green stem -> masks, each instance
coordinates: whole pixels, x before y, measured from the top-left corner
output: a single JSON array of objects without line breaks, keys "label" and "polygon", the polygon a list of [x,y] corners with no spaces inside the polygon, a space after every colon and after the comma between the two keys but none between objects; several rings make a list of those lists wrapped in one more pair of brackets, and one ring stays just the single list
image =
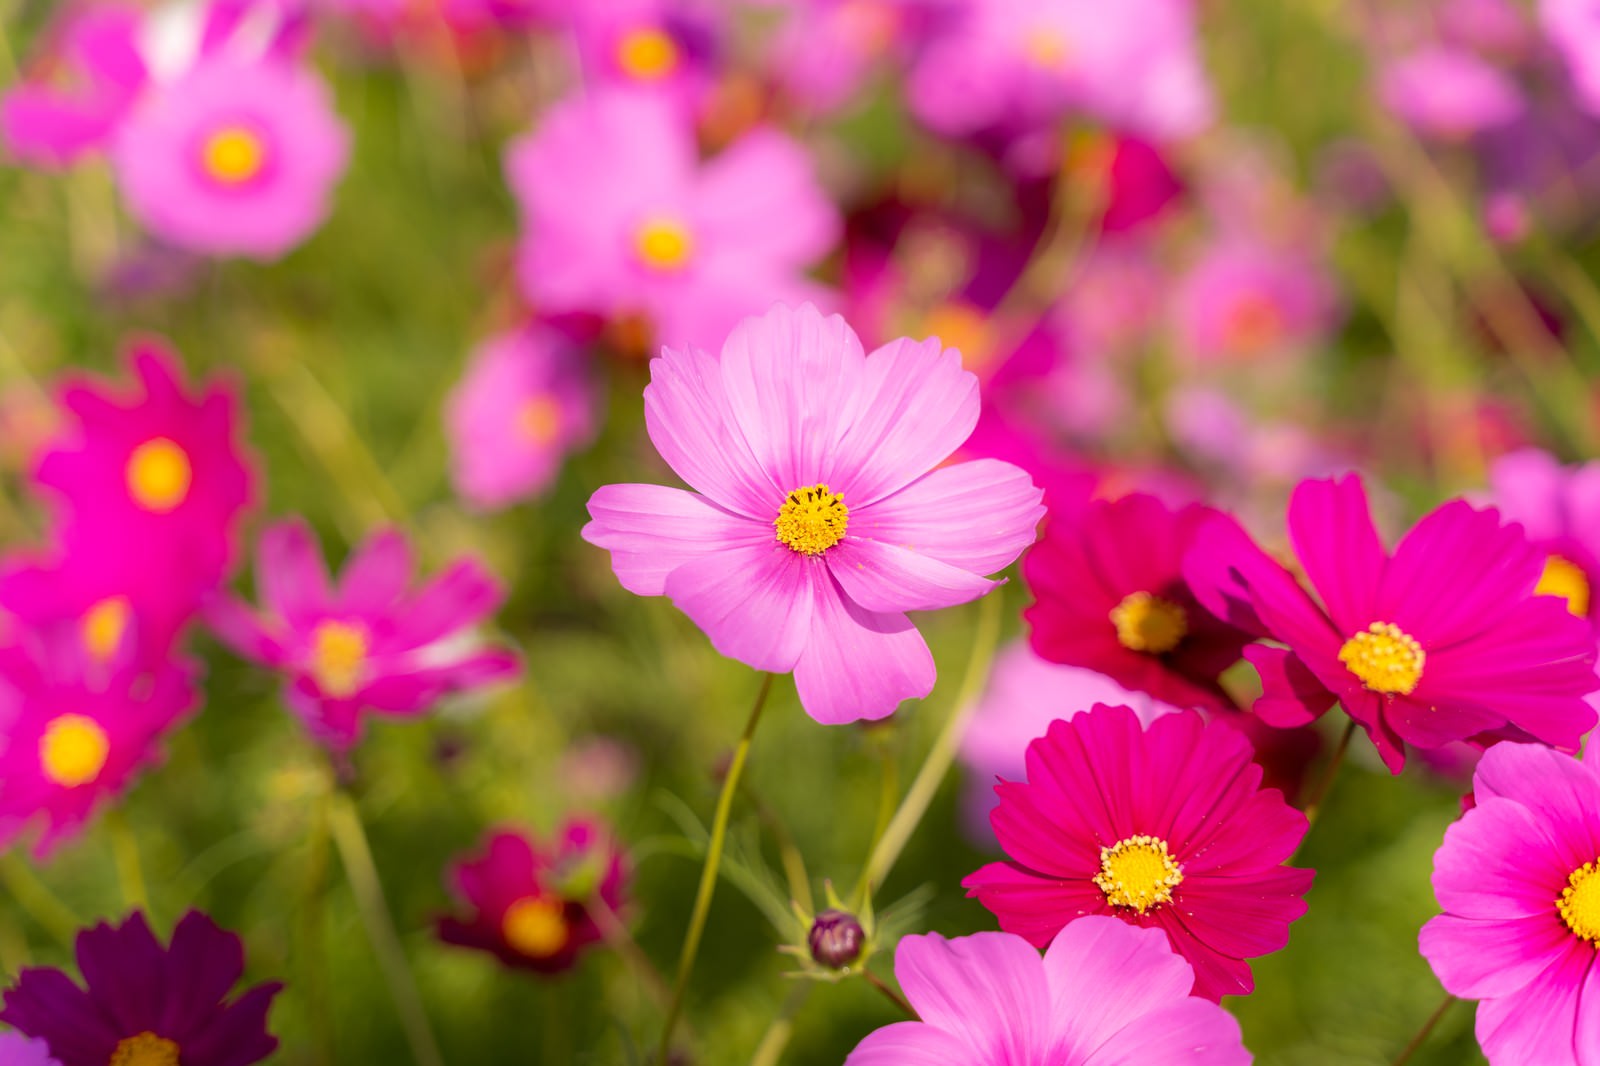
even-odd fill
[{"label": "green stem", "polygon": [[14,852],[6,852],[0,859],[0,883],[20,908],[35,922],[65,947],[71,948],[81,923],[74,913],[52,893],[50,889],[38,878],[28,863]]},{"label": "green stem", "polygon": [[302,980],[312,1036],[314,1061],[323,1066],[336,1062],[336,1055],[327,966],[326,925],[330,831],[330,793],[325,790],[318,795],[308,826],[305,896],[299,927]]},{"label": "green stem", "polygon": [[443,1066],[444,1062],[429,1025],[418,988],[408,963],[384,895],[365,830],[354,803],[347,793],[338,791],[330,799],[329,825],[369,937],[387,981],[414,1057],[420,1066]]},{"label": "green stem", "polygon": [[792,1037],[795,1017],[809,996],[813,983],[808,981],[795,985],[790,991],[778,1013],[769,1024],[750,1061],[750,1066],[776,1066]]},{"label": "green stem", "polygon": [[149,911],[149,900],[136,837],[120,810],[113,809],[107,812],[104,823],[107,829],[119,884],[126,906],[131,910]]},{"label": "green stem", "polygon": [[1335,751],[1329,763],[1318,782],[1305,808],[1305,813],[1310,824],[1315,823],[1330,792],[1347,753],[1357,727],[1356,721],[1352,718],[1348,722]]},{"label": "green stem", "polygon": [[673,985],[658,1051],[657,1062],[662,1066],[668,1062],[673,1035],[680,1015],[714,894],[731,812],[732,802],[749,753],[753,736],[774,681],[774,674],[765,676],[726,773],[715,811],[710,838],[693,910],[680,955],[678,969]]},{"label": "green stem", "polygon": [[1447,994],[1444,999],[1393,1061],[1392,1066],[1404,1066],[1423,1045],[1456,1000],[1455,996]]}]

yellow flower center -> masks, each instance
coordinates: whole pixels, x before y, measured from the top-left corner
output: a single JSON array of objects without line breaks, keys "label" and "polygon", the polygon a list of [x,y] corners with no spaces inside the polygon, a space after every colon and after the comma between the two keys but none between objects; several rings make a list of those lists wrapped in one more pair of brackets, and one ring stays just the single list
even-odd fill
[{"label": "yellow flower center", "polygon": [[547,394],[530,398],[517,411],[517,427],[520,434],[536,446],[547,446],[556,440],[562,428],[562,410],[555,398]]},{"label": "yellow flower center", "polygon": [[113,1052],[108,1066],[180,1066],[180,1050],[178,1044],[171,1040],[160,1037],[149,1031],[145,1031],[134,1036],[120,1040]]},{"label": "yellow flower center", "polygon": [[1093,879],[1110,905],[1135,909],[1141,915],[1153,907],[1171,900],[1173,889],[1183,881],[1182,869],[1170,856],[1166,842],[1153,836],[1137,835],[1101,849],[1101,870]]},{"label": "yellow flower center", "polygon": [[1365,630],[1357,633],[1344,643],[1338,655],[1339,661],[1371,691],[1387,694],[1411,694],[1422,677],[1426,654],[1417,641],[1392,623],[1374,622]]},{"label": "yellow flower center", "polygon": [[366,632],[356,625],[330,620],[319,623],[313,631],[310,671],[314,680],[323,693],[336,698],[345,698],[354,694],[360,687],[369,650]]},{"label": "yellow flower center", "polygon": [[1266,353],[1281,341],[1284,331],[1283,315],[1275,302],[1261,294],[1248,292],[1238,296],[1226,315],[1223,328],[1225,343],[1230,351],[1240,356],[1252,356]]},{"label": "yellow flower center", "polygon": [[1057,69],[1065,66],[1072,53],[1071,43],[1063,32],[1054,27],[1040,26],[1027,33],[1023,42],[1023,49],[1026,59],[1035,66],[1046,69]]},{"label": "yellow flower center", "polygon": [[832,492],[826,484],[819,484],[811,487],[796,489],[789,494],[774,523],[777,539],[795,551],[809,555],[820,555],[845,537],[849,513],[841,495]]},{"label": "yellow flower center", "polygon": [[565,916],[565,904],[560,900],[545,896],[536,896],[519,899],[507,910],[502,921],[502,932],[508,944],[519,953],[534,958],[547,958],[559,952],[567,943],[570,933]]},{"label": "yellow flower center", "polygon": [[648,267],[660,272],[671,272],[684,268],[693,253],[693,239],[687,227],[675,219],[662,217],[649,220],[638,229],[635,240],[637,253],[641,261]]},{"label": "yellow flower center", "polygon": [[1588,616],[1591,593],[1589,581],[1583,569],[1561,556],[1552,554],[1547,559],[1535,590],[1536,594],[1559,596],[1566,600],[1569,611],[1577,617],[1584,618]]},{"label": "yellow flower center", "polygon": [[229,126],[216,131],[207,137],[202,148],[202,162],[206,174],[219,183],[226,185],[237,185],[255,178],[262,170],[266,156],[266,146],[258,135],[243,127]]},{"label": "yellow flower center", "polygon": [[632,78],[644,81],[656,81],[671,75],[681,64],[681,51],[670,35],[656,27],[644,27],[626,34],[619,42],[616,54],[617,63],[623,72]]},{"label": "yellow flower center", "polygon": [[1116,629],[1119,642],[1129,650],[1158,654],[1169,652],[1179,645],[1187,633],[1187,617],[1181,607],[1143,590],[1127,595],[1110,613],[1110,618]]},{"label": "yellow flower center", "polygon": [[145,442],[133,450],[126,468],[126,483],[133,500],[145,510],[160,514],[170,513],[185,501],[191,488],[193,473],[189,457],[179,445],[166,437],[158,437]]},{"label": "yellow flower center", "polygon": [[955,301],[937,306],[928,313],[922,324],[921,334],[938,338],[945,347],[957,349],[961,353],[964,369],[975,370],[986,365],[994,354],[992,330],[984,313],[976,307],[964,301]]},{"label": "yellow flower center", "polygon": [[48,723],[39,743],[39,755],[42,774],[54,784],[66,788],[74,788],[91,783],[100,775],[108,758],[110,747],[107,733],[96,721],[81,715],[66,713]]},{"label": "yellow flower center", "polygon": [[80,624],[81,636],[85,647],[92,659],[102,663],[108,660],[120,646],[131,616],[131,610],[128,600],[121,596],[114,596],[96,602],[84,615]]},{"label": "yellow flower center", "polygon": [[1569,876],[1568,884],[1556,902],[1558,912],[1570,930],[1580,938],[1593,942],[1600,942],[1600,878],[1597,874],[1595,862],[1588,862],[1573,871]]}]

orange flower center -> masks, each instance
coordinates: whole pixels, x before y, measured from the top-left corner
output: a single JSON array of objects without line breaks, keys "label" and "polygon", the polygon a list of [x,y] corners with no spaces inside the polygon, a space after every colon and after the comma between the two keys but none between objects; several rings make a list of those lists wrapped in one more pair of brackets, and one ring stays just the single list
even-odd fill
[{"label": "orange flower center", "polygon": [[502,932],[508,944],[516,951],[532,958],[547,958],[556,954],[567,944],[570,934],[565,915],[565,905],[561,900],[545,896],[533,896],[517,900],[506,912],[502,921]]},{"label": "orange flower center", "polygon": [[207,175],[222,185],[239,185],[252,179],[260,173],[265,163],[266,147],[261,138],[250,130],[240,126],[227,126],[216,131],[206,138],[202,148],[202,165]]},{"label": "orange flower center", "polygon": [[329,619],[320,623],[313,629],[310,670],[312,677],[322,692],[335,698],[348,698],[360,688],[369,652],[369,646],[366,632],[358,626]]},{"label": "orange flower center", "polygon": [[39,743],[40,768],[43,774],[52,783],[64,788],[73,788],[92,783],[101,773],[108,759],[110,746],[107,734],[100,724],[83,715],[67,714],[57,717],[48,723]]},{"label": "orange flower center", "polygon": [[657,81],[671,75],[681,65],[681,51],[670,35],[656,27],[643,27],[630,32],[622,37],[618,44],[616,55],[618,65],[625,74],[640,81]]},{"label": "orange flower center", "polygon": [[180,1066],[180,1049],[176,1042],[160,1037],[149,1031],[144,1031],[134,1036],[121,1040],[114,1050],[108,1066]]},{"label": "orange flower center", "polygon": [[145,442],[133,450],[127,463],[125,480],[131,497],[142,509],[159,514],[169,513],[182,504],[188,496],[192,483],[193,473],[190,460],[184,449],[169,438],[159,437]]}]

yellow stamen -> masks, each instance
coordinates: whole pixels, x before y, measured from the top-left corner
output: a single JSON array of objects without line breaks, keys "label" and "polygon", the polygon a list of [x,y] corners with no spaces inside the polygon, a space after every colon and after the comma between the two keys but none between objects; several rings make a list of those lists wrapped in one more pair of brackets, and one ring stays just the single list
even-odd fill
[{"label": "yellow stamen", "polygon": [[1127,649],[1154,654],[1163,654],[1176,648],[1187,634],[1187,617],[1181,607],[1145,591],[1137,591],[1126,596],[1110,613],[1110,618],[1116,629],[1119,642]]},{"label": "yellow stamen", "polygon": [[1416,689],[1422,675],[1426,656],[1424,650],[1416,640],[1392,623],[1374,622],[1365,630],[1357,633],[1344,643],[1338,655],[1339,661],[1371,691],[1387,694],[1410,694]]},{"label": "yellow stamen", "polygon": [[1054,27],[1040,26],[1027,33],[1023,43],[1023,49],[1026,59],[1035,66],[1046,69],[1058,69],[1066,65],[1072,53],[1071,43],[1063,32]]},{"label": "yellow stamen", "polygon": [[789,494],[774,523],[777,539],[797,552],[809,555],[820,555],[843,539],[848,525],[848,509],[841,495],[832,492],[826,484],[819,484],[811,487],[797,489]]},{"label": "yellow stamen", "polygon": [[345,698],[354,694],[360,687],[365,669],[369,648],[366,632],[356,625],[329,620],[318,624],[313,631],[310,670],[312,677],[322,692],[335,698]]},{"label": "yellow stamen", "polygon": [[107,761],[110,747],[107,733],[96,721],[82,715],[65,714],[48,723],[39,743],[39,756],[42,773],[52,783],[65,788],[73,788],[92,783],[101,773]]},{"label": "yellow stamen", "polygon": [[98,601],[86,611],[80,623],[83,642],[92,659],[102,663],[110,659],[121,644],[131,616],[131,610],[128,600],[121,596],[114,596]]},{"label": "yellow stamen", "polygon": [[1223,326],[1224,342],[1232,353],[1243,356],[1255,356],[1269,351],[1282,340],[1285,325],[1282,313],[1275,301],[1260,293],[1247,292],[1238,296],[1226,313]]},{"label": "yellow stamen", "polygon": [[681,50],[671,36],[656,27],[645,27],[626,34],[619,42],[616,55],[618,65],[625,74],[642,81],[656,81],[671,75],[681,64]]},{"label": "yellow stamen", "polygon": [[649,220],[638,229],[635,240],[637,254],[645,265],[659,272],[671,272],[684,268],[693,253],[693,241],[691,233],[685,225],[674,219],[662,217]]},{"label": "yellow stamen", "polygon": [[160,1037],[149,1031],[144,1031],[134,1036],[121,1040],[114,1049],[108,1066],[180,1066],[180,1049],[176,1042]]},{"label": "yellow stamen", "polygon": [[1591,599],[1591,589],[1586,573],[1580,567],[1561,556],[1552,554],[1547,559],[1535,590],[1536,594],[1559,596],[1566,600],[1569,611],[1577,617],[1584,618],[1588,616]]},{"label": "yellow stamen", "polygon": [[1093,879],[1110,905],[1131,908],[1142,914],[1154,907],[1172,900],[1172,890],[1183,881],[1181,867],[1171,858],[1165,841],[1153,836],[1139,835],[1122,840],[1112,847],[1101,847],[1101,871]]},{"label": "yellow stamen", "polygon": [[522,436],[536,446],[543,447],[552,444],[560,434],[563,422],[561,406],[553,396],[545,394],[529,398],[517,411],[517,429]]},{"label": "yellow stamen", "polygon": [[132,499],[143,509],[159,514],[170,513],[185,501],[191,488],[193,473],[189,457],[179,445],[166,437],[158,437],[145,442],[133,450],[127,463],[125,480]]},{"label": "yellow stamen", "polygon": [[202,150],[203,167],[208,176],[223,185],[237,185],[250,180],[258,175],[265,164],[266,146],[258,135],[248,129],[237,126],[228,126],[218,130],[206,138]]},{"label": "yellow stamen", "polygon": [[502,921],[502,933],[509,945],[521,954],[534,958],[547,958],[557,953],[567,944],[570,933],[565,914],[565,904],[560,900],[545,896],[534,896],[518,900],[507,910]]},{"label": "yellow stamen", "polygon": [[1558,913],[1571,931],[1580,938],[1593,942],[1600,942],[1600,877],[1596,876],[1596,862],[1589,862],[1576,869],[1569,875],[1568,884],[1556,902]]}]

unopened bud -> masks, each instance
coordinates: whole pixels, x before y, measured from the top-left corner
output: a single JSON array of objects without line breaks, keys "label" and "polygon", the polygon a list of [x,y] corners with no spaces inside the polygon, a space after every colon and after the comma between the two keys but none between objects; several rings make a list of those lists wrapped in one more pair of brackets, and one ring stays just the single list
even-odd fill
[{"label": "unopened bud", "polygon": [[834,969],[843,969],[860,958],[864,940],[864,931],[856,917],[842,910],[830,909],[817,914],[808,935],[808,944],[812,958],[820,965]]}]

